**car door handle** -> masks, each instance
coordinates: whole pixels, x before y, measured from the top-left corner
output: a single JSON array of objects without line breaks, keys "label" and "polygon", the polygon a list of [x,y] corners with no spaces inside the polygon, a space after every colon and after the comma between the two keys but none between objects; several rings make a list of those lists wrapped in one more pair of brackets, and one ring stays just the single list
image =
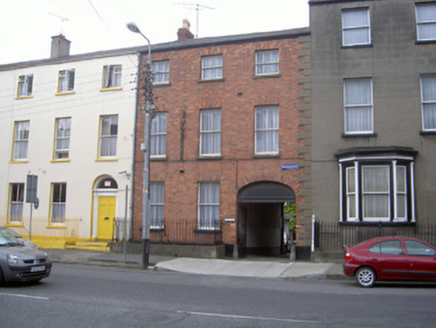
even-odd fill
[{"label": "car door handle", "polygon": [[109,217],[105,217],[104,220],[109,220]]},{"label": "car door handle", "polygon": [[378,261],[378,259],[374,258],[373,257],[372,261]]}]

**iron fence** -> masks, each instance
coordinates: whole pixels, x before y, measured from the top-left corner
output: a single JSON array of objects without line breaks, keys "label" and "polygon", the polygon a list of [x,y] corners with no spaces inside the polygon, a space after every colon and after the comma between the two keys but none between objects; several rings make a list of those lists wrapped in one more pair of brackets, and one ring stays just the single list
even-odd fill
[{"label": "iron fence", "polygon": [[213,223],[207,226],[203,225],[199,229],[197,222],[192,222],[184,220],[170,220],[166,219],[164,222],[164,226],[160,228],[153,228],[150,232],[150,241],[156,243],[188,244],[197,245],[213,245],[222,244],[222,230],[219,222]]},{"label": "iron fence", "polygon": [[417,223],[413,225],[386,225],[382,224],[376,225],[345,225],[335,222],[328,222],[316,221],[314,224],[314,239],[315,249],[321,251],[338,251],[342,250],[344,244],[351,246],[372,238],[379,237],[395,236],[419,238],[431,244],[436,246],[436,223]]}]

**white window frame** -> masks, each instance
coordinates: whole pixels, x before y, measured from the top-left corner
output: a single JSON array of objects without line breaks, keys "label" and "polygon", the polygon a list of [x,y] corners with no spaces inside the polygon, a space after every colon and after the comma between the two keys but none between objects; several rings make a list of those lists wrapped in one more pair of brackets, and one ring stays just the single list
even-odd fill
[{"label": "white window frame", "polygon": [[[346,47],[369,45],[371,44],[371,31],[370,12],[369,8],[357,8],[355,9],[344,9],[342,12],[342,34],[343,46]],[[346,15],[358,13],[356,12],[366,12],[366,18],[367,16],[366,24],[358,25],[347,24],[345,19]],[[360,40],[357,42],[350,42],[346,41],[347,39],[347,34],[352,33],[359,30],[367,30],[366,36],[366,40]]]},{"label": "white window frame", "polygon": [[14,133],[14,141],[12,159],[14,161],[23,161],[27,160],[28,156],[29,139],[30,133],[30,121],[21,121],[15,122]]},{"label": "white window frame", "polygon": [[[50,221],[51,225],[65,225],[66,211],[67,184],[64,182],[59,183],[51,183],[50,210]],[[59,188],[59,190],[55,189]]]},{"label": "white window frame", "polygon": [[[200,111],[200,140],[199,144],[200,148],[199,150],[200,156],[221,156],[221,133],[222,123],[221,125],[222,117],[222,113],[221,109],[205,109]],[[211,127],[205,127],[205,115],[211,116]],[[210,149],[209,144],[210,137],[213,141],[212,149]],[[219,114],[218,118],[215,116]]]},{"label": "white window frame", "polygon": [[[345,79],[343,88],[344,106],[344,128],[345,134],[374,134],[374,116],[373,93],[373,84],[372,79],[368,78],[361,78],[359,79]],[[369,102],[357,102],[353,103],[348,100],[347,95],[347,88],[351,87],[353,82],[368,82],[369,93]],[[348,127],[350,125],[350,112],[365,110],[365,107],[369,112],[369,118],[368,122],[369,128],[367,129],[360,129],[358,128],[352,129]]]},{"label": "white window frame", "polygon": [[[422,127],[423,131],[436,132],[436,75],[426,75],[421,77],[421,100],[422,122]],[[432,86],[433,86],[432,90],[429,95],[425,94],[424,90],[427,89],[427,80],[431,81]]]},{"label": "white window frame", "polygon": [[107,65],[103,67],[103,83],[102,88],[105,89],[117,88],[121,88],[122,66],[123,65]]},{"label": "white window frame", "polygon": [[[423,3],[419,4],[416,4],[415,10],[416,12],[416,25],[417,41],[436,41],[436,3]],[[431,13],[430,18],[425,18],[420,15],[420,8],[426,13]],[[429,36],[423,34],[423,30],[428,27],[432,28]]]},{"label": "white window frame", "polygon": [[[345,222],[390,222],[394,223],[403,222],[415,222],[414,195],[414,161],[413,157],[394,156],[384,157],[371,156],[371,157],[361,156],[339,159],[340,181],[340,221]],[[384,168],[387,179],[387,190],[378,191],[370,190],[365,190],[365,170],[368,168],[378,168]],[[365,207],[367,200],[364,196],[370,196],[372,195],[387,196],[387,216],[382,216],[372,217],[366,214]],[[355,193],[349,190],[348,179],[355,179]],[[351,215],[350,204],[355,194],[353,207],[356,207],[356,215]]]},{"label": "white window frame", "polygon": [[70,145],[71,127],[71,118],[57,118],[55,125],[55,132],[54,149],[53,160],[64,160],[69,158]]},{"label": "white window frame", "polygon": [[153,118],[151,122],[150,137],[150,156],[153,158],[166,158],[167,134],[167,112],[155,112]]},{"label": "white window frame", "polygon": [[17,223],[21,223],[23,218],[24,197],[25,187],[25,183],[10,183],[9,188],[9,200],[8,223],[12,224]]},{"label": "white window frame", "polygon": [[169,84],[169,80],[170,64],[169,60],[166,60],[162,61],[157,61],[153,62],[153,68],[152,66],[153,76],[153,85],[156,85]]},{"label": "white window frame", "polygon": [[[212,55],[210,56],[203,56],[201,59],[201,80],[218,80],[223,78],[223,55]],[[218,63],[214,63],[216,59]],[[209,61],[213,61],[210,64]]]},{"label": "white window frame", "polygon": [[[279,111],[279,107],[274,105],[275,106],[259,106],[255,107],[255,141],[254,139],[255,147],[255,155],[275,155],[279,154],[280,141],[279,137],[280,117]],[[258,121],[258,115],[277,115],[277,118],[272,123],[270,119],[265,126],[260,126],[262,123]],[[269,136],[265,142],[265,150],[261,149],[261,144],[259,140],[262,135]]]},{"label": "white window frame", "polygon": [[271,50],[260,50],[255,52],[255,75],[258,76],[279,75],[279,49],[273,49]]},{"label": "white window frame", "polygon": [[32,95],[33,89],[33,75],[21,75],[23,76],[19,76],[17,91],[17,97],[20,98],[25,97],[29,97]]},{"label": "white window frame", "polygon": [[[198,230],[220,230],[220,182],[199,182],[198,187]],[[219,214],[215,217],[216,211]]]},{"label": "white window frame", "polygon": [[58,86],[58,93],[66,93],[71,92],[74,90],[75,76],[75,71],[74,69],[70,69],[68,70],[63,70],[59,71]]},{"label": "white window frame", "polygon": [[[117,154],[118,129],[118,115],[104,115],[100,117],[100,121],[99,152],[99,158],[105,159],[116,158]],[[115,126],[114,121],[116,121],[116,131],[112,131],[112,126]],[[105,123],[109,124],[107,133],[104,125]]]},{"label": "white window frame", "polygon": [[[365,165],[361,167],[362,175],[361,191],[362,195],[362,217],[363,221],[389,221],[391,216],[390,207],[390,201],[392,196],[390,192],[391,176],[389,171],[390,169],[389,165]],[[386,190],[365,190],[365,178],[367,169],[380,169],[385,171],[388,179],[386,182]],[[386,203],[387,211],[386,216],[370,216],[366,211],[366,205],[368,197],[386,198],[387,202]]]},{"label": "white window frame", "polygon": [[165,189],[164,182],[151,182],[150,185],[150,229],[164,229],[164,211]]}]

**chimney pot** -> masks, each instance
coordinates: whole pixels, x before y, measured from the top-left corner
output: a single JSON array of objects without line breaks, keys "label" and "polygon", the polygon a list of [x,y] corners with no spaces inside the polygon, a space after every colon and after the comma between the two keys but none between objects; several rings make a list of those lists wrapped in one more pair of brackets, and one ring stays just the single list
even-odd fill
[{"label": "chimney pot", "polygon": [[179,42],[180,41],[182,41],[195,38],[194,37],[194,36],[190,31],[190,25],[191,25],[188,19],[183,19],[183,23],[182,28],[179,29],[177,33]]}]

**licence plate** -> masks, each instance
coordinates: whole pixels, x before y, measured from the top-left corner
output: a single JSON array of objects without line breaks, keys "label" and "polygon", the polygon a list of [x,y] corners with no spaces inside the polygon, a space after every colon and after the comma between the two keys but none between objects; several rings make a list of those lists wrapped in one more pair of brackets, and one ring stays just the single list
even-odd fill
[{"label": "licence plate", "polygon": [[45,271],[45,266],[35,266],[37,267],[32,267],[31,270],[31,272],[40,272]]}]

